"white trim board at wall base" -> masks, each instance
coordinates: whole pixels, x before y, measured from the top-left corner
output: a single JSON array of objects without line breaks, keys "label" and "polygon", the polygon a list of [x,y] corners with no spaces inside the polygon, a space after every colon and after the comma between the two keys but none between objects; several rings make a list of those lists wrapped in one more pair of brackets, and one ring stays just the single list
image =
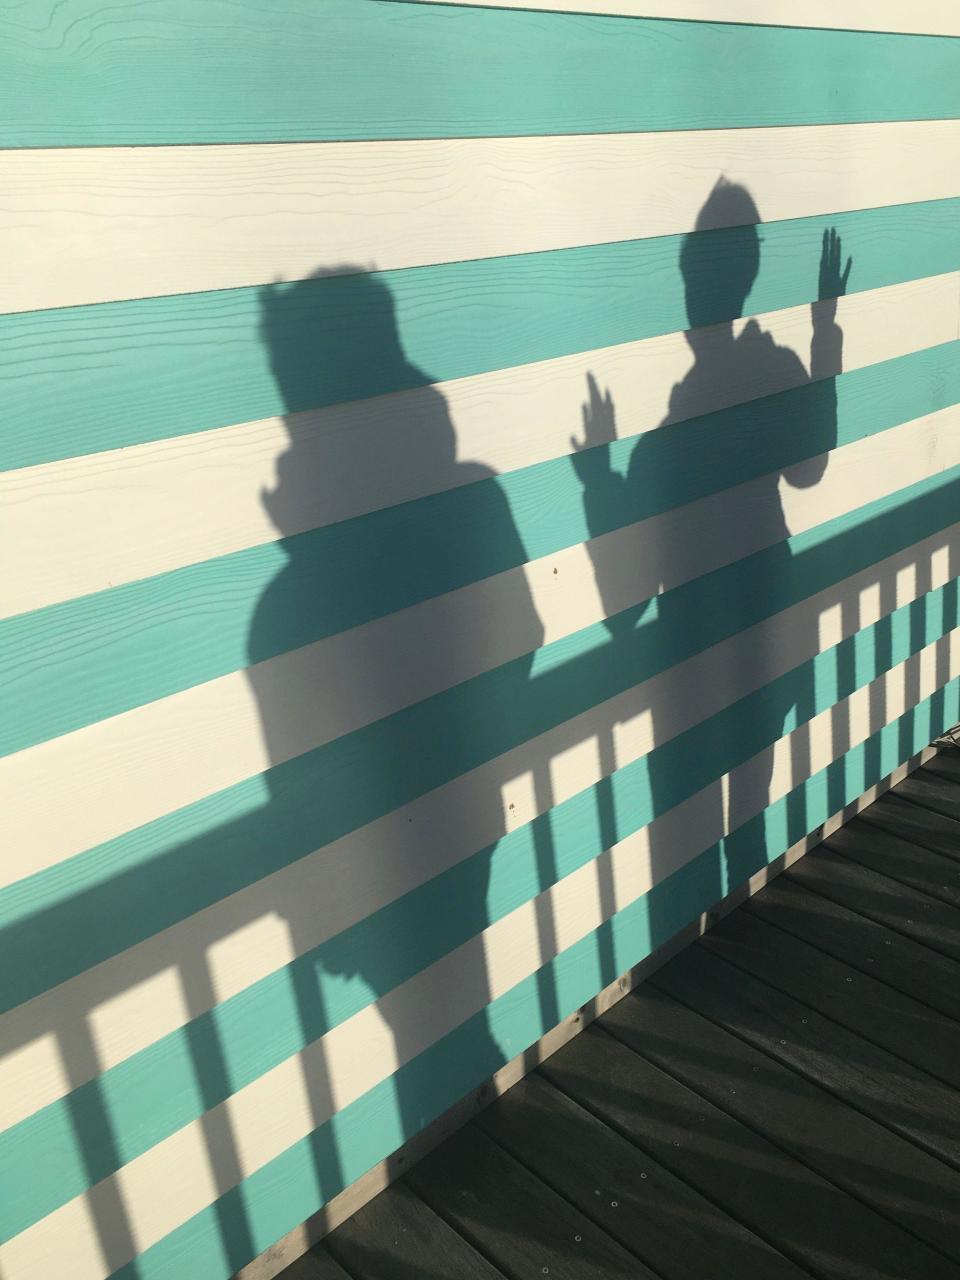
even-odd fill
[{"label": "white trim board at wall base", "polygon": [[476,1115],[512,1087],[676,955],[812,849],[938,753],[934,745],[918,753],[769,864],[632,969],[601,990],[596,997],[560,1023],[422,1131],[348,1187],[303,1224],[287,1234],[235,1275],[234,1280],[272,1280],[306,1251],[357,1212]]}]

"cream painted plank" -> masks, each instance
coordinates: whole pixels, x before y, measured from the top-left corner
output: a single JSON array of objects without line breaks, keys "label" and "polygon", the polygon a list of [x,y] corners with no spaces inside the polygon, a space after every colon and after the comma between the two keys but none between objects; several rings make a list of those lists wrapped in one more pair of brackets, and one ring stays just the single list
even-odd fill
[{"label": "cream painted plank", "polygon": [[[0,617],[10,616],[274,540],[279,526],[287,536],[458,486],[474,475],[463,460],[476,458],[498,474],[566,455],[579,432],[588,371],[609,389],[616,405],[616,435],[627,438],[663,424],[672,389],[692,367],[691,348],[683,332],[630,343],[291,416],[249,423],[13,471],[0,477],[0,543],[11,550],[0,587]],[[838,300],[837,322],[844,332],[842,370],[849,371],[956,339],[960,320],[960,273],[951,273],[849,295]],[[796,367],[786,362],[758,363],[749,381],[706,379],[686,409],[692,417],[789,388],[783,374]],[[799,352],[806,363],[812,338],[812,309],[804,305],[754,317],[778,344]],[[444,453],[423,432],[424,403],[438,392],[444,397],[457,439],[456,456]],[[292,447],[310,484],[277,483],[277,462]],[[701,360],[709,362],[710,343],[724,340],[724,325],[700,331]],[[262,492],[274,494],[268,515]]]},{"label": "cream painted plank", "polygon": [[[3,843],[19,855],[7,863],[0,884],[11,883],[209,795],[539,647],[552,642],[647,598],[756,552],[778,538],[778,521],[750,519],[769,498],[770,478],[761,477],[312,644],[37,745],[0,760],[0,794],[4,795]],[[960,404],[836,449],[818,485],[796,489],[781,483],[781,501],[787,526],[794,535],[960,464]],[[648,582],[640,572],[650,546],[674,549]],[[273,729],[266,743],[260,708],[270,707]],[[604,563],[604,600],[597,587],[594,558]],[[510,607],[530,595],[534,611]],[[484,624],[491,616],[504,620],[496,629]]]},{"label": "cream painted plank", "polygon": [[[672,956],[710,929],[749,896],[755,894],[822,841],[937,754],[936,747],[927,747],[868,789],[856,801],[828,817],[820,830],[793,844],[784,854],[760,870],[742,887],[627,972],[602,989],[587,1005],[564,1018],[557,1026],[499,1069],[481,1089],[491,1101],[502,1095],[670,960]],[[237,1273],[237,1280],[271,1280],[322,1237],[340,1225],[401,1176],[410,1165],[424,1156],[474,1116],[478,1093],[471,1093],[408,1143],[378,1163],[330,1201],[318,1213],[286,1234],[260,1257]]]},{"label": "cream painted plank", "polygon": [[[954,0],[926,0],[908,6],[901,0],[843,0],[842,5],[830,0],[483,0],[484,7],[544,10],[566,13],[591,13],[643,18],[658,18],[746,24],[809,27],[952,36],[960,35],[960,18]],[[470,5],[478,0],[421,0],[426,3]]]},{"label": "cream painted plank", "polygon": [[[4,1015],[7,1043],[17,1048],[0,1060],[0,1131],[69,1092],[87,1077],[67,1079],[61,1060],[90,1061],[90,1054],[75,1052],[71,1034],[92,1037],[97,1069],[106,1070],[238,992],[520,826],[600,780],[609,769],[623,767],[795,666],[960,575],[960,527],[959,523],[689,659],[371,823]],[[188,1007],[178,973],[185,957],[200,957],[209,976],[210,1005]],[[530,760],[550,760],[549,799],[529,785]],[[71,1032],[76,1009],[87,1010],[86,1030]],[[601,758],[597,743],[612,736],[612,750]],[[699,691],[696,701],[682,695],[692,687]],[[655,725],[647,709],[658,707]]]},{"label": "cream painted plank", "polygon": [[[711,788],[696,795],[582,867],[236,1093],[202,1119],[185,1126],[104,1181],[115,1188],[137,1252],[144,1251],[227,1190],[212,1169],[233,1168],[235,1180],[249,1176],[488,1004],[632,903],[730,830],[729,818],[717,812]],[[859,743],[905,710],[908,688],[911,702],[925,698],[960,673],[960,632],[950,633],[946,663],[941,641],[931,645],[775,745],[770,786],[765,785],[767,752],[725,777],[726,789],[762,776],[740,808],[738,823],[758,814],[810,775],[798,772],[795,761],[809,754],[814,772],[835,759],[834,724],[838,717],[847,728],[848,745]],[[86,1195],[81,1195],[0,1248],[0,1265],[7,1280],[64,1272],[82,1280],[106,1280],[109,1271],[95,1261],[101,1245],[93,1228]],[[126,1241],[109,1240],[114,1267],[121,1260]],[[319,1100],[307,1081],[323,1080],[326,1101]],[[550,943],[544,941],[542,919],[552,920]]]},{"label": "cream painted plank", "polygon": [[704,199],[720,173],[749,186],[765,221],[955,196],[960,165],[960,120],[600,135],[191,147],[13,149],[0,152],[0,236],[5,250],[0,275],[0,313],[259,284],[307,276],[320,267],[335,271],[398,268],[685,232],[693,229]]}]

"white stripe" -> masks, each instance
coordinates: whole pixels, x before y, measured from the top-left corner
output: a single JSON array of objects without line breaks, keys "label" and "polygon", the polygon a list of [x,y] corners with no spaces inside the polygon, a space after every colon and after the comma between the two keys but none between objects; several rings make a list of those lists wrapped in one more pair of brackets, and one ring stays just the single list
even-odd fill
[{"label": "white stripe", "polygon": [[10,150],[0,153],[0,239],[4,246],[0,313],[243,286],[305,277],[318,269],[400,268],[690,231],[719,173],[749,186],[765,221],[954,196],[960,160],[960,122],[950,120],[618,134],[268,145]]},{"label": "white stripe", "polygon": [[[749,555],[779,539],[779,523],[767,508],[771,481],[761,477],[335,636],[26,749],[0,761],[4,845],[17,853],[4,867],[2,884],[9,884],[182,807],[539,647],[568,635],[630,605]],[[835,450],[820,483],[803,489],[780,485],[786,523],[794,535],[960,464],[960,404]],[[598,592],[595,560],[603,566],[604,598]]]},{"label": "white stripe", "polygon": [[[265,420],[17,470],[0,477],[0,543],[11,550],[0,586],[0,617],[17,614],[274,540],[279,527],[287,536],[472,482],[478,470],[464,461],[479,457],[487,469],[502,473],[563,456],[579,431],[588,371],[610,390],[617,411],[616,432],[623,439],[663,423],[672,388],[688,373],[693,361],[686,335],[677,333],[302,414]],[[836,320],[844,332],[842,370],[849,371],[956,339],[960,314],[960,273],[952,273],[846,296],[839,301]],[[691,417],[787,389],[788,363],[759,361],[747,383],[710,378],[683,409]],[[807,356],[812,338],[811,307],[802,305],[754,317],[775,342]],[[445,413],[457,447],[444,448],[435,431],[423,428]],[[723,325],[700,332],[703,362],[710,362],[710,344],[722,337]],[[278,484],[276,471],[288,449],[296,460]],[[811,291],[819,246],[810,243]],[[268,513],[263,492],[272,493]]]},{"label": "white stripe", "polygon": [[[884,32],[960,36],[960,18],[953,0],[927,0],[909,5],[900,0],[845,0],[841,6],[833,0],[482,0],[483,7],[553,11],[564,13],[588,13],[643,18],[673,19],[807,28],[811,27]],[[426,3],[475,5],[479,0],[422,0]]]},{"label": "white stripe", "polygon": [[[728,825],[710,788],[678,806],[530,901],[220,1104],[203,1120],[193,1122],[131,1162],[106,1181],[115,1185],[138,1253],[144,1251],[209,1204],[225,1187],[212,1172],[221,1163],[248,1177],[499,996],[596,929],[607,918],[631,904],[726,833]],[[775,745],[772,754],[772,781],[766,786],[768,751],[727,776],[727,786],[762,778],[740,812],[740,822],[762,811],[809,776],[793,762],[809,753],[815,770],[834,760],[834,721],[839,715],[845,726],[846,745],[858,744],[909,705],[903,690],[910,688],[910,703],[923,699],[960,672],[960,631],[954,631],[946,642],[934,644]],[[108,1270],[95,1262],[98,1247],[85,1193],[0,1248],[0,1260],[6,1280],[21,1280],[62,1271],[81,1280],[106,1280]],[[115,1266],[125,1241],[109,1241]],[[551,919],[551,943],[544,943],[543,917]],[[211,1151],[209,1133],[223,1134],[219,1149]],[[526,1046],[504,1045],[510,1057]]]},{"label": "white stripe", "polygon": [[[960,575],[960,527],[959,523],[721,643],[325,847],[4,1015],[6,1043],[15,1048],[0,1064],[0,1131],[83,1084],[76,1063],[91,1063],[90,1071],[106,1070],[437,875],[567,799],[802,662]],[[536,793],[528,783],[531,760],[549,761],[549,788]],[[61,1060],[75,1064],[68,1080]],[[181,974],[193,993],[188,1003]],[[613,741],[605,752],[597,744]]]}]

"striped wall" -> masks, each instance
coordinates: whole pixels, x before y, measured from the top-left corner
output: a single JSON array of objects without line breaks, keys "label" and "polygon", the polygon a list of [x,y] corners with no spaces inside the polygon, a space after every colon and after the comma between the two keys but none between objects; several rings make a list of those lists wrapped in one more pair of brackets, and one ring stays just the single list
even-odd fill
[{"label": "striped wall", "polygon": [[0,343],[3,572],[0,576],[0,823],[0,1274],[4,1280],[202,1280],[231,1276],[608,984],[960,720],[960,26],[949,0],[844,5],[776,0],[413,3],[408,0],[157,0],[149,6],[39,0],[0,13]]}]

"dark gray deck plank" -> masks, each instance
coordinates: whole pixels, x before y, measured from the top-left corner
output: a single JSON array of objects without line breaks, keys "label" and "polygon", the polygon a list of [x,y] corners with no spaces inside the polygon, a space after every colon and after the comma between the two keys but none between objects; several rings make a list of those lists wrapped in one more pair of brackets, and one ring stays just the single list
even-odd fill
[{"label": "dark gray deck plank", "polygon": [[[901,1229],[837,1187],[728,1112],[674,1078],[609,1033],[608,1025],[629,1037],[633,1005],[629,998],[544,1063],[540,1070],[548,1079],[716,1204],[724,1212],[756,1232],[810,1274],[825,1280],[874,1280],[889,1261],[918,1262],[916,1242]],[[726,1103],[725,1081],[717,1081],[715,1092]],[[641,1048],[647,1037],[645,1025],[637,1038]]]},{"label": "dark gray deck plank", "polygon": [[404,1181],[387,1188],[326,1238],[326,1246],[356,1280],[503,1280],[502,1273],[473,1249],[471,1245],[421,1200]]},{"label": "dark gray deck plank", "polygon": [[[835,1054],[805,1040],[810,1024],[823,1019],[801,1006],[785,1011],[785,998],[771,991],[774,1001],[754,999],[754,988],[761,985],[695,945],[665,966],[636,996],[632,1046],[825,1176],[952,1257],[960,1259],[960,1179],[955,1171],[849,1103],[851,1071],[841,1044]],[[883,1113],[892,1108],[909,1120],[911,1113],[881,1074],[874,1086],[873,1110]],[[866,1092],[859,1067],[856,1097]],[[609,1025],[623,1039],[621,1018]]]},{"label": "dark gray deck plank", "polygon": [[471,1122],[406,1175],[416,1192],[507,1276],[518,1280],[550,1274],[551,1280],[638,1280],[653,1275],[643,1264],[570,1203],[554,1192]]},{"label": "dark gray deck plank", "polygon": [[[838,860],[833,865],[836,885],[845,884],[847,891],[858,890],[861,897],[857,909],[862,913],[955,960],[960,960],[960,908],[943,899],[953,896],[952,886],[942,873],[949,868],[931,864],[936,855],[929,853],[920,858],[920,866],[912,864],[910,850],[899,847],[905,843],[883,832],[881,840],[873,840],[862,832],[841,829],[818,852],[818,856],[844,860],[849,864],[844,868]],[[925,882],[927,890],[917,887]]]},{"label": "dark gray deck plank", "polygon": [[925,771],[938,774],[960,788],[960,749],[949,747],[942,749],[923,766]]},{"label": "dark gray deck plank", "polygon": [[959,751],[935,757],[658,973],[483,1114],[291,1267],[282,1280],[617,1280],[740,1280],[960,1280],[960,755]]},{"label": "dark gray deck plank", "polygon": [[[960,1022],[960,964],[859,913],[862,890],[855,882],[852,887],[845,876],[835,874],[836,862],[844,872],[851,865],[836,857],[826,858],[818,850],[805,857],[743,905],[746,910],[812,944],[837,959],[879,979],[898,990]],[[850,870],[866,875],[855,863]]]},{"label": "dark gray deck plank", "polygon": [[960,861],[960,821],[914,804],[890,791],[862,812],[858,820],[879,827],[920,847]]},{"label": "dark gray deck plank", "polygon": [[[864,1057],[868,1072],[886,1070],[924,1099],[930,1114],[949,1122],[956,1139],[948,1151],[960,1168],[960,1025],[880,980],[833,957],[816,946],[748,912],[738,911],[726,918],[703,940],[707,950],[798,1002],[899,1059],[890,1064],[845,1038],[847,1049]],[[920,1136],[909,1125],[902,1130],[915,1141],[921,1141],[944,1159],[946,1154],[939,1147],[931,1148],[922,1123]],[[829,1025],[822,1029],[829,1036]]]},{"label": "dark gray deck plank", "polygon": [[282,1271],[282,1280],[358,1280],[342,1268],[327,1252],[325,1244],[321,1242]]},{"label": "dark gray deck plank", "polygon": [[[731,1029],[848,1104],[954,1168],[948,1178],[945,1170],[942,1181],[960,1201],[960,1098],[954,1090],[823,1013],[807,1001],[787,993],[787,985],[805,983],[808,993],[816,986],[806,974],[780,973],[784,952],[778,948],[767,960],[767,981],[728,962],[729,951],[718,937],[709,944],[698,943],[679,959],[686,973],[709,971],[710,997],[719,996],[719,1008],[726,1002],[736,1023]],[[850,1003],[842,1006],[845,978],[838,978],[831,989],[844,1016],[850,1016]]]},{"label": "dark gray deck plank", "polygon": [[960,788],[951,780],[922,766],[914,771],[893,789],[896,794],[937,813],[956,819],[960,819]]},{"label": "dark gray deck plank", "polygon": [[543,1075],[534,1073],[477,1118],[477,1124],[517,1158],[666,1280],[702,1280],[707,1258],[711,1280],[802,1280],[804,1273],[619,1134],[553,1086]]},{"label": "dark gray deck plank", "polygon": [[[816,855],[842,854],[844,858],[853,859],[873,873],[898,882],[897,891],[901,892],[904,885],[926,897],[917,901],[935,898],[951,907],[960,922],[960,863],[885,830],[854,822],[831,835],[828,840],[815,851]],[[914,900],[910,894],[905,900]]]}]

